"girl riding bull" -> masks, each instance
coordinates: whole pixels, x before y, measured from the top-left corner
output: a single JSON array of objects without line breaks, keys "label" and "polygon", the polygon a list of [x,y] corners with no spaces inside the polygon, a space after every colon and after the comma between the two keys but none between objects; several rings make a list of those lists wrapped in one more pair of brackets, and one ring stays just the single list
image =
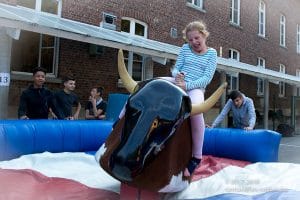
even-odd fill
[{"label": "girl riding bull", "polygon": [[[175,65],[172,71],[172,77],[167,79],[173,82],[178,86],[187,92],[191,100],[192,104],[195,104],[204,102],[204,95],[205,89],[212,79],[216,70],[217,60],[217,54],[216,50],[207,46],[206,43],[209,34],[204,23],[199,21],[196,21],[189,23],[183,31],[183,37],[187,43],[184,44],[181,48]],[[203,114],[198,114],[191,117],[191,122],[193,146],[192,150],[193,156],[184,172],[184,176],[190,177],[199,164],[202,158],[202,151],[205,126]]]}]

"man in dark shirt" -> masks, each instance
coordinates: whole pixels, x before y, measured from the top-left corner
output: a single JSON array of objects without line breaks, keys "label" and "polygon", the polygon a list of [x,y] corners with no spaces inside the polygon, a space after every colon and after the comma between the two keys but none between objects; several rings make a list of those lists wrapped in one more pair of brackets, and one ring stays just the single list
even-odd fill
[{"label": "man in dark shirt", "polygon": [[44,68],[38,67],[33,70],[33,84],[30,85],[27,89],[23,91],[20,97],[20,101],[18,111],[18,118],[21,119],[48,119],[49,110],[51,107],[51,100],[53,96],[51,91],[45,88],[44,86],[46,74],[46,70]]},{"label": "man in dark shirt", "polygon": [[[73,92],[75,89],[75,79],[70,77],[66,77],[63,81],[64,85],[64,89],[57,92],[54,95],[53,101],[54,107],[53,111],[58,119],[66,119],[71,120],[78,119],[79,114],[81,107],[78,96]],[[72,109],[74,105],[76,108],[76,110],[74,114],[72,113]]]}]

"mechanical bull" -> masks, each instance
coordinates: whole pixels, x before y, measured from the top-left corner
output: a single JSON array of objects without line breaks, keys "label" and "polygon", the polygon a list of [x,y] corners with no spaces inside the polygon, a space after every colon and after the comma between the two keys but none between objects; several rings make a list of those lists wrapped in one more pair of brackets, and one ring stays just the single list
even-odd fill
[{"label": "mechanical bull", "polygon": [[219,98],[226,87],[226,83],[221,86],[214,94],[203,103],[199,105],[192,105],[189,96],[181,89],[172,83],[162,79],[153,79],[146,81],[137,83],[129,76],[124,63],[123,53],[120,49],[118,57],[118,68],[120,76],[125,86],[131,94],[126,104],[126,110],[125,115],[116,125],[105,143],[98,152],[100,155],[100,164],[104,170],[114,177],[122,182],[138,188],[162,192],[176,192],[184,189],[188,186],[190,179],[183,176],[183,171],[191,158],[192,154],[192,142],[189,116],[196,114],[205,112],[211,108]]}]

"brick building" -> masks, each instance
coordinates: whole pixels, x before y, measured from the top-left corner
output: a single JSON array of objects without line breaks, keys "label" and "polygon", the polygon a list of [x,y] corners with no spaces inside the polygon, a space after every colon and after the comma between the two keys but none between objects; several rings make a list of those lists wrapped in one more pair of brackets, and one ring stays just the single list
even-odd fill
[{"label": "brick building", "polygon": [[[1,0],[0,2],[26,7],[41,12],[51,13],[60,17],[117,31],[126,32],[149,39],[178,46],[183,44],[182,31],[187,23],[194,20],[202,20],[207,24],[210,35],[208,41],[208,45],[216,49],[221,57],[234,59],[247,64],[251,68],[261,67],[294,76],[300,76],[300,16],[299,12],[300,2],[296,0],[287,0],[284,5],[281,0],[255,0],[251,1],[243,0],[217,0],[213,1],[199,0],[156,1],[124,0],[84,0],[65,1],[59,0],[52,1],[36,0],[24,1],[12,0]],[[76,79],[76,91],[83,103],[88,99],[90,88],[99,85],[105,88],[104,98],[107,98],[109,93],[118,92],[126,92],[122,86],[118,77],[117,66],[117,49],[63,38],[57,38],[53,36],[21,30],[19,38],[12,41],[10,69],[11,81],[9,88],[8,103],[9,107],[8,118],[16,118],[16,109],[21,91],[25,89],[31,81],[31,69],[36,66],[42,66],[48,68],[47,86],[54,90],[61,88],[60,79],[66,75],[73,75]],[[261,114],[264,109],[264,101],[265,93],[264,80],[252,75],[231,70],[218,70],[212,82],[207,89],[207,97],[219,85],[221,76],[225,72],[229,86],[228,90],[239,89],[254,100],[257,109]],[[154,77],[169,75],[169,70],[174,60],[170,59],[160,59],[136,52],[126,51],[125,56],[129,71],[136,81]],[[299,91],[294,85],[272,80],[269,84],[268,104],[270,110],[275,111],[282,110],[285,116],[290,116],[291,110],[291,95],[299,95]],[[212,112],[206,115],[207,121],[211,121],[218,113],[220,105],[216,105]]]}]

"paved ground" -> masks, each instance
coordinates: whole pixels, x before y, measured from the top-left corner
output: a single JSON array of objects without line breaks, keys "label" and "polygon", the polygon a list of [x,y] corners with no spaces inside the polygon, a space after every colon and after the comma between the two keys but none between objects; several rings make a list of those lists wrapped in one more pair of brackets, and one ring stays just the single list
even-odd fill
[{"label": "paved ground", "polygon": [[279,162],[299,163],[300,163],[300,132],[292,137],[282,137],[280,146],[279,151]]}]

